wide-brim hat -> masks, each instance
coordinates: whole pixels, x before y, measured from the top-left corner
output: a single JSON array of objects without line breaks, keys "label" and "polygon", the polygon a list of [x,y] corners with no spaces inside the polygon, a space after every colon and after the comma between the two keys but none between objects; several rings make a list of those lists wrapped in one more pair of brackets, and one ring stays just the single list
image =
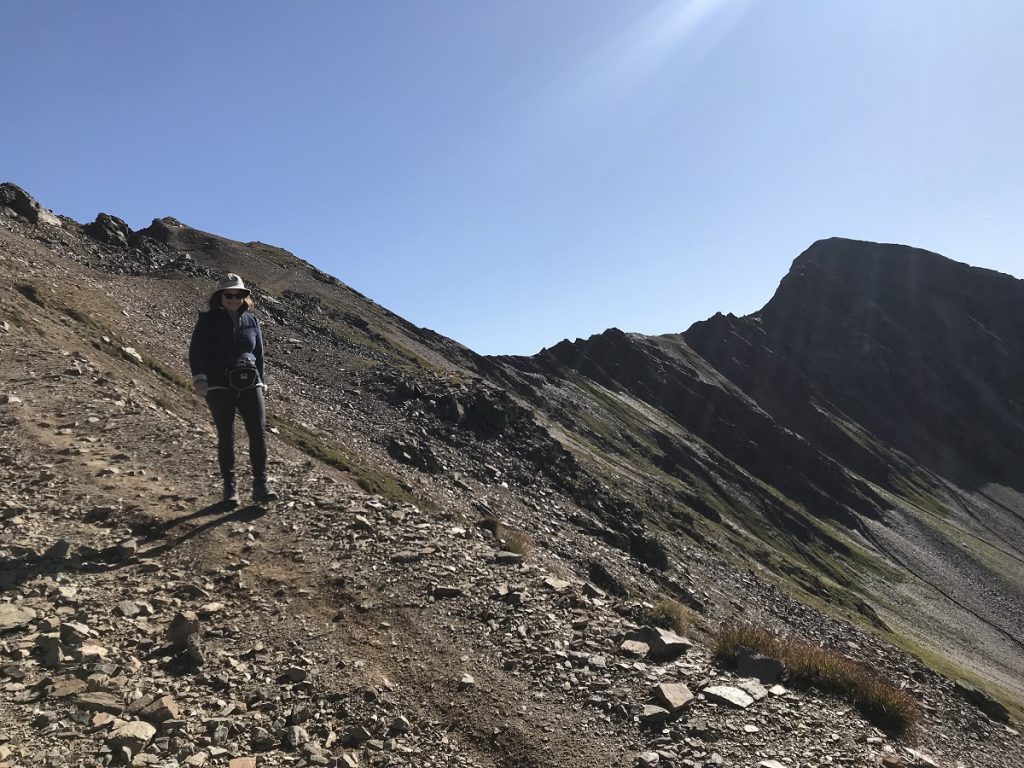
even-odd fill
[{"label": "wide-brim hat", "polygon": [[241,278],[237,274],[231,273],[227,273],[216,285],[214,294],[227,290],[238,291],[244,291],[247,296],[252,293],[244,284]]}]

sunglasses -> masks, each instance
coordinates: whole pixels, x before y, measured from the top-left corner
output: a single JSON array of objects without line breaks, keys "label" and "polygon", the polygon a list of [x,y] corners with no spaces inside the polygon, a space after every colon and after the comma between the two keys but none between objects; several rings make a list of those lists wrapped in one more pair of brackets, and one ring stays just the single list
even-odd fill
[{"label": "sunglasses", "polygon": [[239,300],[243,299],[248,295],[245,293],[241,293],[223,292],[223,297],[230,300]]}]

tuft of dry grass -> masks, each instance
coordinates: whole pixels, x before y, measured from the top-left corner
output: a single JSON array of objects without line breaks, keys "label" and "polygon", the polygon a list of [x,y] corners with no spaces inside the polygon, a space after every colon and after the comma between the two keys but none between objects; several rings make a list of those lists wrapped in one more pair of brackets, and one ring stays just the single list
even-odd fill
[{"label": "tuft of dry grass", "polygon": [[519,529],[504,524],[495,515],[486,515],[476,522],[477,526],[488,531],[493,535],[503,550],[512,552],[526,556],[535,549],[535,542],[529,534]]},{"label": "tuft of dry grass", "polygon": [[663,597],[655,602],[653,606],[645,611],[644,618],[647,622],[656,626],[671,630],[681,635],[688,633],[693,623],[694,612],[674,599],[667,597]]},{"label": "tuft of dry grass", "polygon": [[735,666],[739,647],[745,647],[783,662],[787,671],[787,681],[792,685],[805,688],[814,687],[842,696],[848,700],[874,725],[899,735],[913,734],[921,719],[920,703],[908,693],[879,679],[863,665],[835,651],[817,646],[797,639],[779,635],[765,628],[749,624],[730,624],[722,626],[715,634],[715,653],[720,662]]},{"label": "tuft of dry grass", "polygon": [[504,549],[522,555],[527,555],[535,549],[535,542],[529,534],[521,530],[502,525],[499,529],[499,539]]}]

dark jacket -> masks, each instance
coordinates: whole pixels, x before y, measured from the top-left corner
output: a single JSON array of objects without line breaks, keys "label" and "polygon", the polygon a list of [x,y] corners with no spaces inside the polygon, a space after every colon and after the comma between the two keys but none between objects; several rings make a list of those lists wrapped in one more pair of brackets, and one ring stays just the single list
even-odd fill
[{"label": "dark jacket", "polygon": [[256,317],[249,311],[239,312],[237,327],[226,310],[218,309],[200,313],[198,320],[192,335],[189,351],[190,367],[194,381],[206,380],[210,388],[227,388],[226,369],[245,353],[254,357],[261,384],[265,383],[263,343],[260,325]]}]

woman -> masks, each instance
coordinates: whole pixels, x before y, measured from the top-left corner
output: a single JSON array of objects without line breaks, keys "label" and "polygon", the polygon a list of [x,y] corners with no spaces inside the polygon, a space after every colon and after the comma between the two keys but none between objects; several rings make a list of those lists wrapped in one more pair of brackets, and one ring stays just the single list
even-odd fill
[{"label": "woman", "polygon": [[234,441],[234,422],[236,409],[242,418],[249,438],[249,454],[253,477],[253,500],[272,501],[279,497],[269,488],[267,476],[266,422],[264,394],[264,366],[263,343],[259,322],[250,310],[253,304],[250,293],[238,275],[229,272],[217,285],[209,300],[209,311],[201,313],[191,338],[189,358],[195,392],[208,403],[218,433],[218,460],[223,482],[223,503],[232,508],[239,503],[235,472]]}]

